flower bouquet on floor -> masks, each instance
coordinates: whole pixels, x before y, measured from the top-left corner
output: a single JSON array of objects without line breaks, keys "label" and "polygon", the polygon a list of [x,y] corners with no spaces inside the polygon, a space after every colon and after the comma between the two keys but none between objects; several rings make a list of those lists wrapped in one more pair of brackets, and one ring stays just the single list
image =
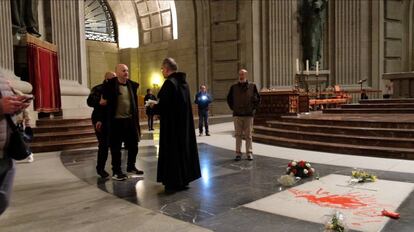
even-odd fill
[{"label": "flower bouquet on floor", "polygon": [[294,176],[290,175],[284,175],[280,176],[277,180],[279,184],[280,183],[282,186],[287,187],[294,185],[297,181]]},{"label": "flower bouquet on floor", "polygon": [[339,211],[335,211],[331,217],[330,215],[330,217],[325,224],[325,228],[324,232],[344,232],[348,231],[345,221],[344,215],[340,212]]},{"label": "flower bouquet on floor", "polygon": [[352,171],[351,179],[351,183],[360,183],[371,182],[375,182],[377,179],[377,177],[371,173],[367,172],[363,170],[354,170],[356,171]]},{"label": "flower bouquet on floor", "polygon": [[302,178],[311,176],[315,173],[315,169],[310,166],[312,165],[308,162],[303,160],[299,161],[293,160],[288,165],[286,174]]}]

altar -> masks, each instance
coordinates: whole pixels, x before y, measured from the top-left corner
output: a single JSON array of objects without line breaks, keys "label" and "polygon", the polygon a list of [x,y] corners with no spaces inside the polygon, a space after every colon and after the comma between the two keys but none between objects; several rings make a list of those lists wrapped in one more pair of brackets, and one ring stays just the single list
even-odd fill
[{"label": "altar", "polygon": [[305,93],[300,93],[296,91],[292,90],[279,91],[275,90],[266,90],[260,92],[261,99],[261,103],[256,113],[255,118],[255,125],[264,124],[268,120],[276,119],[284,115],[297,115],[298,113],[307,112],[309,111],[309,96]]},{"label": "altar", "polygon": [[295,77],[296,88],[302,89],[306,92],[317,92],[325,90],[329,85],[329,79],[330,71],[328,70],[308,71],[304,71],[300,72],[297,70]]},{"label": "altar", "polygon": [[414,72],[402,72],[398,73],[387,73],[383,74],[383,79],[386,80],[390,80],[393,84],[393,93],[392,97],[395,98],[414,98]]}]

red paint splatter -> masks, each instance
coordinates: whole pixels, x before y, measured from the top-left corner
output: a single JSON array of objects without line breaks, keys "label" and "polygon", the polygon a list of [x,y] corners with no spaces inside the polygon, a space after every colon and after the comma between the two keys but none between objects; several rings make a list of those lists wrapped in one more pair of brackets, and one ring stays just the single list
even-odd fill
[{"label": "red paint splatter", "polygon": [[[361,201],[357,194],[358,193],[343,194],[345,195],[331,194],[321,188],[315,192],[317,194],[311,194],[310,191],[302,191],[294,189],[290,189],[289,191],[296,195],[296,198],[305,198],[310,202],[318,205],[324,207],[329,207],[347,209],[356,209],[368,206],[369,205]],[[320,197],[320,195],[324,195]]]}]

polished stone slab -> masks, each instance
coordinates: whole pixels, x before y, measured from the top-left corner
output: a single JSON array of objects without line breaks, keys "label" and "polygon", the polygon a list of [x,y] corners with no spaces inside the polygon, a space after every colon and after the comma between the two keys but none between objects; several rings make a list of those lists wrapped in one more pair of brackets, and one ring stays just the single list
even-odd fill
[{"label": "polished stone slab", "polygon": [[[244,207],[244,205],[281,192],[287,189],[278,184],[276,180],[279,176],[284,174],[288,160],[257,155],[252,163],[246,160],[234,162],[234,151],[205,144],[198,144],[200,155],[200,161],[203,178],[191,183],[189,190],[173,193],[166,193],[162,185],[156,182],[156,168],[157,146],[140,147],[137,162],[137,167],[145,171],[145,176],[132,178],[122,182],[99,180],[95,174],[96,150],[62,152],[61,158],[65,166],[77,177],[98,188],[125,200],[154,211],[216,231],[302,231],[304,227],[308,231],[321,231],[323,226],[319,223],[296,219],[287,215],[280,215]],[[399,221],[390,221],[386,226],[384,231],[402,231],[399,229],[414,227],[414,215],[410,210],[414,209],[413,193],[412,192],[396,211],[404,213]],[[322,177],[332,174],[349,175],[354,168],[313,163],[318,175]],[[374,172],[380,179],[410,183],[414,183],[414,174],[382,171],[376,170],[368,170]],[[278,148],[271,147],[267,152],[271,153],[280,152]],[[306,183],[314,178],[301,180],[299,184]],[[110,170],[109,160],[106,170]],[[122,160],[126,160],[125,153]],[[225,130],[223,134],[229,134]],[[217,133],[215,136],[220,137]]]},{"label": "polished stone slab", "polygon": [[394,181],[380,180],[371,183],[357,184],[350,183],[350,176],[331,174],[318,180],[314,180],[298,186],[290,188],[284,191],[245,205],[247,207],[267,212],[323,224],[335,211],[340,211],[345,217],[348,228],[360,231],[369,231],[376,232],[382,229],[389,219],[381,215],[382,210],[396,211],[401,202],[413,191],[414,184]]}]

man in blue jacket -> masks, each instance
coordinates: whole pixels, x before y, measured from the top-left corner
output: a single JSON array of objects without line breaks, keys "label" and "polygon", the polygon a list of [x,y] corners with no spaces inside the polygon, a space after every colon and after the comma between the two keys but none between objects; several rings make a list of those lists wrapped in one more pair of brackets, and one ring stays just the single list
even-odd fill
[{"label": "man in blue jacket", "polygon": [[196,94],[195,98],[195,102],[198,106],[199,126],[199,136],[202,136],[203,130],[203,122],[204,124],[206,136],[210,136],[208,126],[208,121],[209,105],[212,101],[212,100],[211,96],[207,93],[207,88],[204,84],[200,86],[200,91]]}]

